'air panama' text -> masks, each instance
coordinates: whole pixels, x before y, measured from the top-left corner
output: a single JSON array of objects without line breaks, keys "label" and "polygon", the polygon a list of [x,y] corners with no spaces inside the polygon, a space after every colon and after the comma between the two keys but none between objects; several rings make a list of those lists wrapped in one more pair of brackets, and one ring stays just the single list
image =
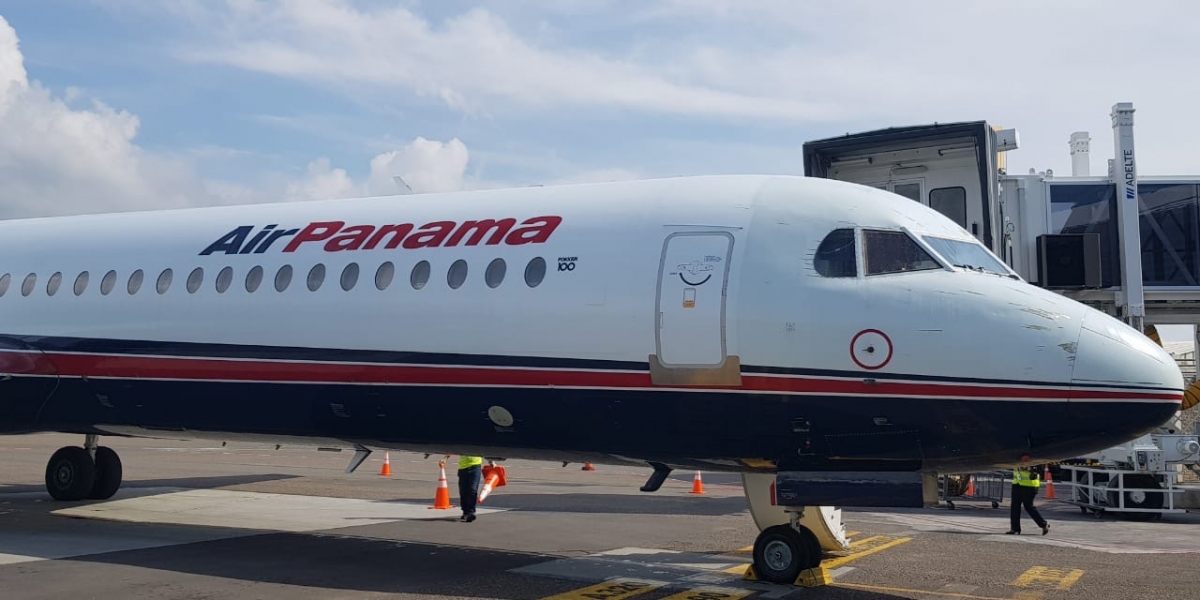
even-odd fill
[{"label": "'air panama' text", "polygon": [[519,245],[546,242],[563,219],[557,216],[541,216],[524,220],[520,224],[513,218],[458,222],[452,221],[439,221],[428,223],[418,228],[410,223],[383,225],[358,225],[348,226],[342,221],[313,222],[302,229],[278,228],[277,224],[267,225],[255,234],[255,226],[240,226],[226,234],[203,250],[199,255],[209,255],[214,253],[237,254],[263,254],[282,238],[288,238],[281,252],[292,253],[306,244],[322,245],[325,252],[353,250],[394,249],[398,248],[413,249],[441,247],[485,245]]}]

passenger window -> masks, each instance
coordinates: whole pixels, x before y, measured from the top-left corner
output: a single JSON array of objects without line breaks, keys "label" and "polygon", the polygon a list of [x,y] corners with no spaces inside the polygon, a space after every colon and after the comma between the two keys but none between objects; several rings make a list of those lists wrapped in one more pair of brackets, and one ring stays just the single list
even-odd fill
[{"label": "passenger window", "polygon": [[814,256],[813,262],[815,270],[821,275],[827,277],[857,277],[857,260],[855,244],[855,233],[853,229],[844,228],[832,231],[824,238],[818,247]]},{"label": "passenger window", "polygon": [[3,297],[7,291],[11,283],[11,275],[8,273],[6,273],[2,276],[0,276],[0,297]]},{"label": "passenger window", "polygon": [[54,296],[61,286],[62,274],[61,272],[55,272],[49,279],[47,283],[47,294],[50,296]]},{"label": "passenger window", "polygon": [[256,291],[260,286],[263,280],[264,272],[262,267],[255,265],[247,274],[245,282],[246,291],[252,293]]},{"label": "passenger window", "polygon": [[504,260],[500,258],[495,258],[489,265],[485,273],[485,283],[491,288],[497,288],[502,282],[506,273],[506,264]]},{"label": "passenger window", "polygon": [[76,296],[81,296],[86,290],[89,279],[89,275],[88,271],[83,271],[78,275],[74,285],[74,292]]},{"label": "passenger window", "polygon": [[289,265],[283,265],[278,271],[276,275],[274,284],[277,291],[283,293],[288,287],[292,279],[293,271],[292,267]]},{"label": "passenger window", "polygon": [[897,231],[886,231],[864,230],[864,244],[867,275],[871,275],[937,269],[942,268],[940,264],[905,233]]},{"label": "passenger window", "polygon": [[375,284],[378,290],[383,291],[389,287],[394,279],[395,271],[394,265],[389,261],[380,265],[375,276]]},{"label": "passenger window", "polygon": [[967,228],[966,192],[964,187],[935,188],[929,192],[930,207],[954,221],[961,227]]},{"label": "passenger window", "polygon": [[544,259],[540,257],[534,257],[527,265],[525,272],[525,281],[530,288],[535,288],[542,282],[546,273],[546,263]]},{"label": "passenger window", "polygon": [[359,276],[359,266],[355,263],[349,263],[344,269],[341,275],[340,282],[341,286],[344,291],[351,291],[355,286]]},{"label": "passenger window", "polygon": [[188,292],[193,294],[196,293],[201,286],[203,281],[203,268],[197,266],[189,275],[186,285]]},{"label": "passenger window", "polygon": [[22,296],[28,297],[32,292],[36,285],[36,273],[31,273],[24,279],[21,290]]},{"label": "passenger window", "polygon": [[309,290],[314,292],[318,290],[322,284],[325,276],[325,268],[323,264],[317,263],[309,272],[307,279],[307,286]]},{"label": "passenger window", "polygon": [[216,291],[219,293],[225,293],[231,285],[233,276],[233,270],[231,266],[226,266],[219,272],[215,283]]},{"label": "passenger window", "polygon": [[116,270],[109,270],[102,279],[100,289],[101,294],[106,296],[114,289],[117,276]]},{"label": "passenger window", "polygon": [[165,294],[169,289],[173,279],[173,273],[172,269],[168,268],[163,270],[156,282],[156,289],[159,294]]},{"label": "passenger window", "polygon": [[465,281],[468,273],[468,266],[465,260],[459,259],[453,263],[447,274],[447,284],[453,289],[457,289],[461,287]]},{"label": "passenger window", "polygon": [[136,294],[139,291],[144,279],[144,274],[142,270],[138,269],[133,272],[130,277],[127,286],[127,290],[130,295]]},{"label": "passenger window", "polygon": [[422,289],[427,284],[431,271],[431,267],[429,262],[423,260],[415,265],[410,276],[410,282],[413,289],[418,290]]}]

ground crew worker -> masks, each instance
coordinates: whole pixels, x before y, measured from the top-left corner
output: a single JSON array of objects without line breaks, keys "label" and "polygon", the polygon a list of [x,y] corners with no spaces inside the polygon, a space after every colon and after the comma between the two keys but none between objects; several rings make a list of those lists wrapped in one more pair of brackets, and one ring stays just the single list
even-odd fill
[{"label": "ground crew worker", "polygon": [[459,520],[470,523],[477,519],[475,514],[479,488],[482,477],[481,473],[483,460],[480,456],[468,456],[462,455],[459,460],[458,473],[458,484],[461,507],[463,513]]},{"label": "ground crew worker", "polygon": [[[1050,528],[1033,503],[1040,485],[1040,477],[1036,469],[1031,468],[1028,464],[1022,464],[1013,469],[1011,509],[1010,516],[1010,529],[1006,534],[1021,534],[1021,528],[1020,522],[1022,505],[1029,515],[1042,530],[1043,535],[1048,534]],[[1029,460],[1029,455],[1023,455],[1022,460],[1026,462]]]}]

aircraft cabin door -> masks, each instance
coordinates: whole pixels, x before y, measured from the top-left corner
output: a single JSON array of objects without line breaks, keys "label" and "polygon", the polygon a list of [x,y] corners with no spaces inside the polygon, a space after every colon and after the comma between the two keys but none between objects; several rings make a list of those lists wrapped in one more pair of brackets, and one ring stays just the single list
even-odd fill
[{"label": "aircraft cabin door", "polygon": [[720,384],[740,383],[740,367],[736,356],[728,357],[726,343],[726,302],[731,258],[734,239],[730,232],[673,232],[666,237],[661,255],[657,297],[656,355],[651,357],[652,377],[661,383]]}]

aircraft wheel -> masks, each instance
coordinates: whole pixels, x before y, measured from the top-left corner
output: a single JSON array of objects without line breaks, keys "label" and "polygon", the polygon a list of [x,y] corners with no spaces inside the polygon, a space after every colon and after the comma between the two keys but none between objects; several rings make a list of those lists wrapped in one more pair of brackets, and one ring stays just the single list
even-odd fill
[{"label": "aircraft wheel", "polygon": [[90,453],[82,447],[63,447],[54,453],[47,464],[45,479],[47,490],[55,500],[72,501],[84,499],[92,490],[96,477],[96,467]]},{"label": "aircraft wheel", "polygon": [[95,457],[96,474],[93,485],[87,498],[102,500],[110,498],[117,492],[122,482],[122,464],[116,452],[108,447],[97,447]]},{"label": "aircraft wheel", "polygon": [[762,580],[778,583],[793,583],[803,569],[807,568],[811,561],[809,554],[809,545],[801,534],[789,525],[778,525],[768,528],[760,533],[754,544],[753,565],[756,572]]}]

